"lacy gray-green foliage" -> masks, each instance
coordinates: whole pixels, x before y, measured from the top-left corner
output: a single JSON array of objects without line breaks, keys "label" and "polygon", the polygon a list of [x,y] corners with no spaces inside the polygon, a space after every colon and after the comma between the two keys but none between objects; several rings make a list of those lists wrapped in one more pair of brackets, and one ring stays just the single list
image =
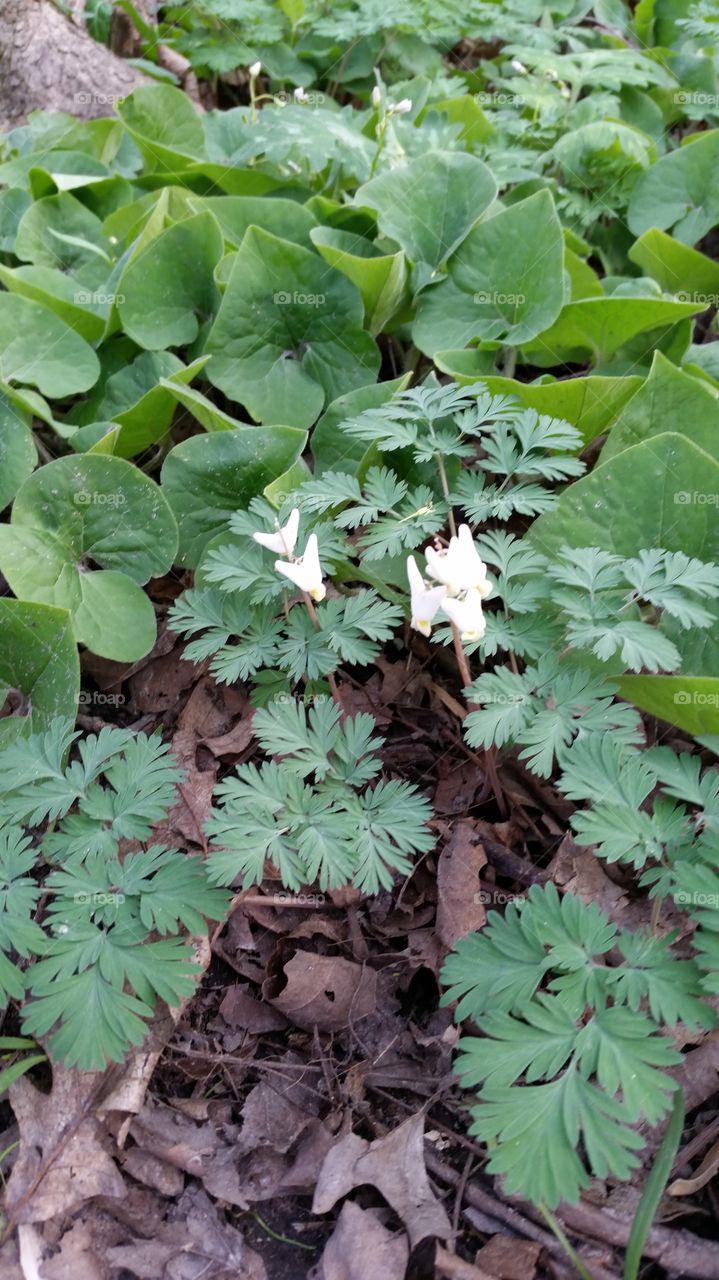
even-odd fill
[{"label": "lacy gray-green foliage", "polygon": [[[198,971],[184,933],[205,933],[208,920],[224,917],[229,895],[209,886],[201,859],[159,844],[148,844],[154,827],[173,805],[183,774],[160,740],[109,728],[83,738],[66,723],[57,720],[46,733],[21,740],[0,753],[0,996],[23,1001],[23,1029],[36,1036],[49,1035],[52,1055],[86,1070],[124,1059],[130,1046],[142,1042],[157,998],[174,1005],[193,992]],[[42,894],[49,898],[41,925],[36,918]],[[121,841],[138,842],[136,851],[122,852]],[[67,759],[74,742],[78,753]]]},{"label": "lacy gray-green foliage", "polygon": [[217,787],[219,802],[206,828],[213,842],[207,862],[209,879],[216,884],[232,884],[241,876],[244,889],[262,881],[267,859],[276,867],[284,886],[294,889],[317,882],[321,889],[339,888],[351,883],[368,894],[391,888],[394,876],[411,872],[411,855],[429,850],[435,841],[426,825],[433,811],[414,786],[397,780],[375,781],[382,765],[376,753],[384,741],[375,735],[375,722],[370,715],[349,716],[341,725],[338,706],[322,696],[307,709],[303,702],[283,698],[254,713],[254,730],[262,749],[277,759],[259,766],[243,764]]},{"label": "lacy gray-green foliage", "polygon": [[489,1171],[506,1175],[506,1190],[554,1208],[561,1200],[574,1201],[589,1183],[589,1175],[628,1178],[640,1162],[637,1154],[646,1143],[634,1127],[641,1119],[654,1126],[667,1111],[675,1082],[664,1070],[682,1060],[661,1030],[663,1026],[712,1027],[717,1018],[701,998],[700,969],[693,960],[677,960],[670,951],[673,938],[618,931],[603,912],[568,893],[561,900],[552,884],[531,889],[526,900],[508,907],[503,917],[491,911],[485,929],[460,941],[444,965],[445,1004],[457,1000],[456,1018],[472,1017],[482,1035],[465,1036],[459,1043],[458,1070],[466,1087],[480,1087],[470,1131],[490,1145]]},{"label": "lacy gray-green foliage", "polygon": [[[211,657],[211,671],[221,680],[247,679],[271,667],[285,674],[285,683],[274,683],[275,692],[302,678],[317,681],[335,672],[342,662],[363,665],[376,659],[380,644],[390,638],[403,614],[396,602],[398,585],[406,601],[405,554],[424,545],[445,526],[450,510],[458,509],[473,523],[484,522],[488,512],[504,522],[514,514],[549,510],[556,498],[551,486],[582,473],[585,465],[575,454],[582,444],[581,435],[566,422],[517,406],[511,398],[489,395],[481,383],[466,388],[429,381],[419,387],[395,394],[387,404],[340,423],[340,432],[368,447],[358,473],[329,470],[293,490],[277,513],[266,500],[256,499],[228,522],[233,541],[210,546],[199,568],[200,587],[186,593],[170,612],[171,627],[189,639],[184,656],[197,662]],[[310,532],[317,533],[322,566],[341,583],[366,582],[372,585],[318,604],[315,623],[299,601],[288,610],[286,584],[272,568],[276,556],[253,543],[252,532],[271,532],[296,505],[301,511],[300,546]],[[522,639],[508,643],[513,621],[510,612],[533,614],[533,627],[542,626],[535,609],[539,591],[518,576],[524,565],[544,574],[545,560],[499,533],[496,542],[506,563],[498,581],[506,609],[489,635],[487,653],[500,646],[526,652]],[[533,632],[533,643],[543,650],[540,631]],[[376,456],[394,465],[369,465]],[[448,644],[452,635],[446,626],[441,635]],[[261,684],[256,690],[255,700],[265,699]]]}]

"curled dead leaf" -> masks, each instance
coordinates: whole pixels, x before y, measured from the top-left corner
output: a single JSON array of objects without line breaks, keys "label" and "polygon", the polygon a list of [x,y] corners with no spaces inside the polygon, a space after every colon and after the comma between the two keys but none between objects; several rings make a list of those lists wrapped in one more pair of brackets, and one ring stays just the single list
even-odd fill
[{"label": "curled dead leaf", "polygon": [[377,1004],[377,979],[374,971],[341,958],[324,956],[297,951],[263,984],[263,994],[270,1004],[297,1026],[311,1031],[315,1026],[321,1031],[339,1030],[375,1012]]},{"label": "curled dead leaf", "polygon": [[451,1225],[443,1207],[431,1189],[424,1161],[424,1116],[420,1113],[410,1118],[386,1136],[371,1143],[353,1133],[347,1134],[329,1151],[321,1170],[314,1196],[313,1213],[320,1214],[328,1212],[338,1200],[357,1187],[369,1184],[376,1188],[395,1211],[404,1224],[412,1246],[430,1235],[445,1239],[451,1234]]},{"label": "curled dead leaf", "polygon": [[382,1223],[380,1215],[376,1210],[365,1210],[348,1200],[343,1206],[334,1231],[327,1244],[320,1262],[312,1275],[311,1280],[365,1280],[369,1275],[384,1280],[403,1280],[408,1257],[407,1239],[404,1235],[391,1232]]}]

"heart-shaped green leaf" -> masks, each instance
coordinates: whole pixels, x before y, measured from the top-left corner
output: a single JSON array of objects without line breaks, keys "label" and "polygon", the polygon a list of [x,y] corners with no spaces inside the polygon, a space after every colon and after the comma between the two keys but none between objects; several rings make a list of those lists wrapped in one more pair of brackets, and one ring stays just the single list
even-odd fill
[{"label": "heart-shaped green leaf", "polygon": [[458,151],[445,152],[433,150],[401,167],[392,169],[369,181],[358,189],[353,203],[376,210],[379,227],[383,234],[396,241],[413,263],[423,263],[434,269],[447,260],[462,242],[472,226],[497,196],[497,186],[492,173],[483,162],[472,156]]},{"label": "heart-shaped green leaf", "polygon": [[669,425],[681,423],[683,436],[719,460],[719,392],[712,389],[709,384],[690,375],[668,361],[661,353],[657,351],[648,377],[633,397],[625,406],[613,426],[601,454],[601,463],[635,444],[661,433]]},{"label": "heart-shaped green leaf", "polygon": [[564,242],[561,227],[550,192],[543,190],[476,224],[449,261],[447,279],[426,289],[420,296],[413,334],[416,345],[429,356],[441,349],[465,346],[475,338],[516,346],[525,343],[550,326],[559,314],[564,300],[563,262]]},{"label": "heart-shaped green leaf", "polygon": [[217,221],[211,213],[205,212],[175,224],[152,240],[127,266],[118,283],[118,310],[125,332],[143,348],[155,351],[191,343],[197,336],[201,325],[208,321],[219,305],[219,294],[214,279],[214,271],[224,252],[223,238]]},{"label": "heart-shaped green leaf", "polygon": [[382,254],[371,241],[348,232],[326,227],[317,227],[311,234],[312,241],[327,263],[343,273],[360,290],[365,310],[365,322],[371,334],[377,335],[401,306],[406,293],[407,271],[404,253]]},{"label": "heart-shaped green leaf", "polygon": [[0,511],[4,509],[14,497],[19,488],[33,471],[37,460],[37,455],[30,427],[30,418],[15,408],[5,397],[0,396]]},{"label": "heart-shaped green leaf", "polygon": [[113,456],[87,454],[57,460],[36,471],[20,489],[13,508],[11,524],[0,526],[0,568],[18,597],[70,609],[76,639],[104,657],[134,662],[151,648],[155,634],[154,612],[140,585],[170,568],[177,550],[177,529],[174,517],[157,484],[130,464]]},{"label": "heart-shaped green leaf", "polygon": [[208,336],[204,352],[213,356],[207,371],[210,381],[232,399],[245,405],[252,417],[260,421],[281,421],[297,427],[307,427],[317,418],[326,402],[372,379],[379,369],[379,352],[371,336],[362,329],[363,307],[359,291],[340,273],[329,268],[318,255],[252,226],[240,246],[215,323]]},{"label": "heart-shaped green leaf", "polygon": [[0,703],[5,703],[10,694],[10,706],[15,713],[0,719],[0,746],[5,746],[20,735],[43,732],[56,717],[74,720],[80,688],[80,672],[78,655],[68,611],[47,605],[0,598]]},{"label": "heart-shaped green leaf", "polygon": [[163,490],[176,516],[180,532],[180,561],[185,564],[195,567],[207,542],[217,533],[226,528],[231,513],[246,507],[251,498],[261,493],[270,482],[285,472],[299,457],[306,442],[306,432],[284,426],[268,426],[261,429],[246,427],[191,438],[176,446],[165,461],[162,474]]},{"label": "heart-shaped green leaf", "polygon": [[673,231],[678,240],[692,246],[709,232],[719,219],[719,128],[711,131],[692,135],[686,144],[662,157],[639,177],[634,187],[629,205],[628,222],[633,235],[640,236],[652,227]]},{"label": "heart-shaped green leaf", "polygon": [[5,382],[13,382],[35,386],[45,397],[60,398],[88,390],[98,378],[100,370],[98,358],[90,346],[54,313],[37,302],[9,293],[0,293],[0,375]]}]

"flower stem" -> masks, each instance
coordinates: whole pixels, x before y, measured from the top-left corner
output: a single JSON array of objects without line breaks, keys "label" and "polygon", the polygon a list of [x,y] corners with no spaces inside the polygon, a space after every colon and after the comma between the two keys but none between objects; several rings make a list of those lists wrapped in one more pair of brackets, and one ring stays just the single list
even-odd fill
[{"label": "flower stem", "polygon": [[453,510],[450,501],[450,493],[444,462],[440,454],[436,452],[435,457],[437,462],[441,485],[443,494],[448,506],[448,522],[452,535],[456,536],[457,530]]},{"label": "flower stem", "polygon": [[[320,625],[316,610],[309,593],[303,591],[302,595],[315,630],[320,631]],[[328,673],[328,681],[333,699],[341,709],[341,704],[337,684],[333,673]]]},{"label": "flower stem", "polygon": [[451,626],[454,648],[459,668],[463,683],[463,688],[470,687],[472,680],[471,673],[467,656],[463,648],[458,628],[453,623]]}]

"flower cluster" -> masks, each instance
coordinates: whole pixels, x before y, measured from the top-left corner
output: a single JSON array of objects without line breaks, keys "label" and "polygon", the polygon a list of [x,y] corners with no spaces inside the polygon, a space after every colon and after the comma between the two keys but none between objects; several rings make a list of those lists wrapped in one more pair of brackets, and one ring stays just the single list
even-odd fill
[{"label": "flower cluster", "polygon": [[469,526],[463,523],[446,548],[428,547],[425,553],[427,576],[439,585],[428,585],[413,556],[408,557],[407,569],[411,595],[412,627],[428,637],[431,632],[431,625],[440,608],[459,633],[462,641],[475,641],[481,639],[486,629],[486,620],[483,613],[482,600],[493,590],[485,565],[476,549]]},{"label": "flower cluster", "polygon": [[324,599],[326,592],[319,556],[317,535],[313,534],[308,538],[303,556],[295,558],[294,553],[299,526],[300,513],[298,508],[294,508],[290,514],[287,523],[273,534],[258,532],[253,533],[254,540],[267,549],[286,556],[287,560],[278,559],[275,563],[275,570],[286,577],[313,600],[318,602]]}]

